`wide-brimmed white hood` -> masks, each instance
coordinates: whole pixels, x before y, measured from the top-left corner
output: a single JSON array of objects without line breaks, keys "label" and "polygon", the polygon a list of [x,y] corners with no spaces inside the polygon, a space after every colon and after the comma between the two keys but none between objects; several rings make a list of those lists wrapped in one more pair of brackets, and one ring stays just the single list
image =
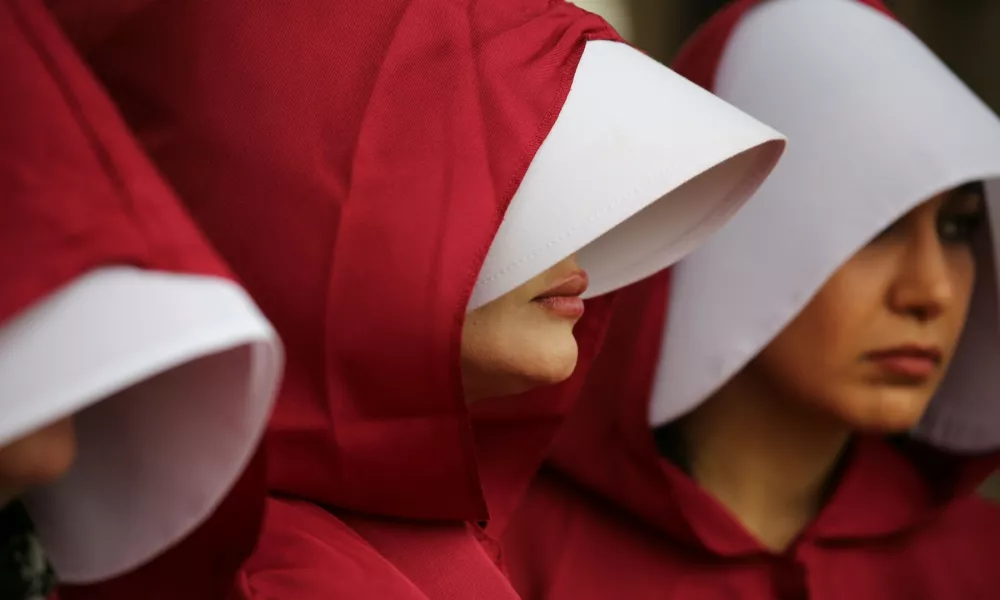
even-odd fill
[{"label": "wide-brimmed white hood", "polygon": [[502,296],[575,252],[590,278],[588,297],[607,293],[674,264],[723,225],[754,192],[775,166],[785,146],[784,136],[699,87],[623,42],[598,40],[587,42],[564,105],[552,128],[538,150],[509,205],[480,272],[469,305],[470,310]]},{"label": "wide-brimmed white hood", "polygon": [[242,288],[229,279],[146,271],[125,267],[107,267],[81,277],[0,327],[1,447],[42,426],[74,414],[79,455],[67,474],[55,483],[31,490],[22,497],[44,546],[62,581],[89,582],[115,576],[155,557],[189,533],[208,516],[224,498],[254,453],[267,421],[282,372],[282,347],[274,330]]},{"label": "wide-brimmed white hood", "polygon": [[[855,0],[771,0],[753,9],[740,21],[725,47],[714,79],[717,95],[784,132],[790,139],[787,155],[751,202],[715,237],[677,266],[650,416],[654,425],[670,421],[695,408],[754,357],[801,311],[825,282],[845,261],[894,220],[938,193],[972,181],[985,181],[993,239],[1000,221],[1000,120],[901,23]],[[915,434],[950,450],[981,451],[1000,447],[1000,406],[995,397],[1000,387],[1000,343],[996,283],[996,245],[986,244],[980,249],[978,278],[967,326],[951,369]]]}]

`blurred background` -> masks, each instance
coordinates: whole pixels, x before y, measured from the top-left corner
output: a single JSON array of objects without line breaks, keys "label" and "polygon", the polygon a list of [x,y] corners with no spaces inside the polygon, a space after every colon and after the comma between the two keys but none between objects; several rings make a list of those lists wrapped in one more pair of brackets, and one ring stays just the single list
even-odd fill
[{"label": "blurred background", "polygon": [[[885,0],[886,4],[995,111],[1000,112],[1000,0]],[[685,39],[728,0],[572,0],[575,4],[603,16],[627,39],[662,62],[669,64]],[[1000,474],[995,476],[983,486],[983,493],[1000,502]]]}]

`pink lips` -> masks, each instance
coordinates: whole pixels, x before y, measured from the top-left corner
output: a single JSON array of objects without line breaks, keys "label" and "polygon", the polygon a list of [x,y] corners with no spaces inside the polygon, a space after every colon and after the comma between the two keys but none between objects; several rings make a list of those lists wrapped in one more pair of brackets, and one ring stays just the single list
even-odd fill
[{"label": "pink lips", "polygon": [[938,348],[931,346],[907,345],[869,353],[865,357],[887,373],[913,380],[922,381],[931,377],[941,364],[942,354]]},{"label": "pink lips", "polygon": [[531,300],[560,316],[570,319],[578,319],[585,313],[584,300],[580,296],[586,291],[589,282],[585,271],[579,270],[571,273],[544,292]]}]

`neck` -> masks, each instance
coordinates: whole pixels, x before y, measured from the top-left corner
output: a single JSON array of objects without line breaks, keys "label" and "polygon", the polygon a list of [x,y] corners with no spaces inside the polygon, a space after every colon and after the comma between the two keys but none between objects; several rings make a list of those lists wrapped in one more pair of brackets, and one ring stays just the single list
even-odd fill
[{"label": "neck", "polygon": [[813,519],[822,507],[830,479],[851,434],[842,424],[803,405],[771,394],[742,374],[732,380],[709,400],[681,422],[681,432],[693,477],[710,493],[723,504],[762,545],[772,551],[783,551]]}]

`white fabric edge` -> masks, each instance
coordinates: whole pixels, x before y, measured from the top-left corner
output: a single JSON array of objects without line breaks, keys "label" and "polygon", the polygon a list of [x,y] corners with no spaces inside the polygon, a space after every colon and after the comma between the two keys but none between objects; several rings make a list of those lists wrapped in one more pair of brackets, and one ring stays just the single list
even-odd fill
[{"label": "white fabric edge", "polygon": [[[776,163],[784,148],[785,137],[624,43],[593,40],[586,45],[568,95],[555,124],[537,152],[507,210],[482,267],[467,309],[473,310],[513,290],[566,257],[594,243],[601,248],[581,257],[581,265],[590,273],[590,296],[609,292],[673,264],[726,221],[727,217],[750,196]],[[702,193],[686,194],[682,189],[689,182]],[[704,174],[699,185],[692,181]]]},{"label": "white fabric edge", "polygon": [[[0,440],[9,441],[65,416],[77,413],[78,460],[62,480],[24,494],[24,500],[52,562],[62,580],[79,584],[117,576],[151,559],[191,531],[211,513],[249,460],[262,434],[279,385],[284,353],[276,333],[243,289],[230,280],[213,277],[152,272],[128,267],[107,267],[86,274],[0,328],[0,393],[4,399],[5,418],[0,426]],[[80,473],[86,466],[89,441],[115,442],[105,434],[88,436],[87,415],[102,408],[109,398],[137,388],[172,369],[242,346],[252,358],[246,366],[245,397],[237,398],[243,422],[238,425],[238,445],[226,459],[227,471],[197,494],[199,502],[167,509],[183,512],[161,520],[157,515],[140,515],[144,506],[111,511],[111,499],[119,497],[114,490],[94,489]],[[156,415],[141,415],[149,431],[157,431]],[[130,440],[142,446],[153,439]],[[120,479],[134,475],[121,472]]]}]

